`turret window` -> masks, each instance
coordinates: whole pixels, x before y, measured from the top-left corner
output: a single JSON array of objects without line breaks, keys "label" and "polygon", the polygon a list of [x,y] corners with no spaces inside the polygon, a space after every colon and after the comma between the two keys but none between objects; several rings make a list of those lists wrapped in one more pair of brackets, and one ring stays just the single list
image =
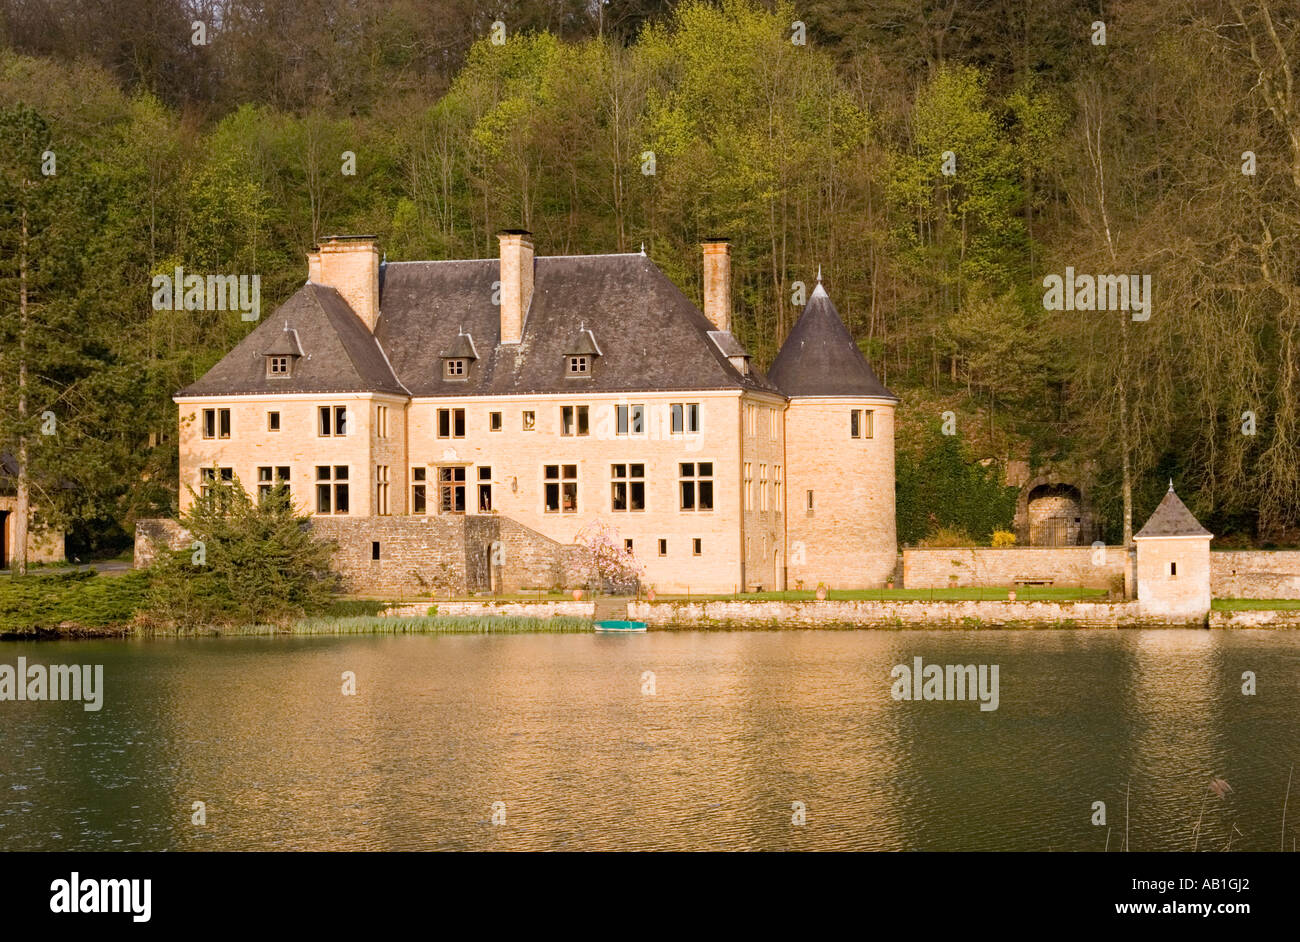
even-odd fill
[{"label": "turret window", "polygon": [[874,410],[850,410],[850,433],[852,439],[872,439],[874,432]]}]

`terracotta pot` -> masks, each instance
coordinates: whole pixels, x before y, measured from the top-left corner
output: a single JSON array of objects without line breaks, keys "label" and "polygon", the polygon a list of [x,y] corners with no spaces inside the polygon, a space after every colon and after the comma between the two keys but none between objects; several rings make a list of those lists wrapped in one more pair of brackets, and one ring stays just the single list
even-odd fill
[{"label": "terracotta pot", "polygon": [[820,587],[816,590],[816,598],[819,600],[825,600],[827,597],[827,590],[824,586]]},{"label": "terracotta pot", "polygon": [[1015,590],[1009,590],[1008,595],[1008,601],[1016,601],[1016,594]]},{"label": "terracotta pot", "polygon": [[572,596],[575,601],[579,601],[582,599],[583,593],[581,589],[573,589]]},{"label": "terracotta pot", "polygon": [[656,595],[655,591],[653,588],[647,591],[647,599],[651,602],[655,601]]}]

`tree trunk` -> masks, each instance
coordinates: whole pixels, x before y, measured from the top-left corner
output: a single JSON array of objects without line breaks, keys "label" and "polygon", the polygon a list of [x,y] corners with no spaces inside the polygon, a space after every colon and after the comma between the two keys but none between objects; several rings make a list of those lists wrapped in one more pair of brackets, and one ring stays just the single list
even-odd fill
[{"label": "tree trunk", "polygon": [[17,470],[16,483],[16,504],[14,513],[11,569],[15,569],[19,575],[26,575],[30,505],[30,490],[28,470],[27,419],[26,389],[27,385],[27,333],[28,311],[27,262],[28,230],[26,208],[21,209],[21,225],[19,255],[19,352],[16,416],[18,429]]}]

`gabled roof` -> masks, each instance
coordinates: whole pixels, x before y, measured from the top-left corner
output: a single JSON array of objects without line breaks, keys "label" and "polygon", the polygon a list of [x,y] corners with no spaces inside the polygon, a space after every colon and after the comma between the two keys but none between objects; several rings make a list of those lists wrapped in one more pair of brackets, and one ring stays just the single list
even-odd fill
[{"label": "gabled roof", "polygon": [[768,373],[768,380],[789,397],[872,397],[898,399],[880,381],[854,341],[825,290],[819,282],[794,328],[787,337]]},{"label": "gabled roof", "polygon": [[283,330],[263,353],[267,356],[302,356],[303,352],[298,338],[297,331],[286,325]]},{"label": "gabled roof", "polygon": [[[713,324],[647,257],[637,254],[580,256],[543,256],[535,258],[534,287],[519,344],[500,345],[500,309],[493,301],[493,283],[500,280],[499,259],[389,263],[382,268],[381,314],[375,331],[400,381],[414,396],[573,393],[573,384],[567,378],[563,361],[582,329],[600,335],[601,368],[584,381],[583,392],[638,392],[737,388],[778,392],[759,372],[742,375],[707,336]],[[448,349],[462,328],[484,346],[474,370],[466,380],[445,380],[433,351]]]},{"label": "gabled roof", "polygon": [[442,358],[477,359],[478,355],[471,334],[459,333],[451,345],[441,354]]},{"label": "gabled roof", "polygon": [[578,335],[570,344],[566,354],[573,355],[602,355],[590,329],[580,329]]},{"label": "gabled roof", "polygon": [[708,335],[722,353],[729,358],[734,357],[749,357],[748,353],[730,331],[711,330]]},{"label": "gabled roof", "polygon": [[[405,394],[376,339],[335,289],[309,282],[282,304],[274,314],[251,332],[199,380],[176,393],[180,397],[252,394],[375,392]],[[291,378],[272,378],[266,375],[265,355],[281,340],[286,326],[293,332],[305,355],[296,363]]]},{"label": "gabled roof", "polygon": [[1135,535],[1133,539],[1163,537],[1201,536],[1212,537],[1211,533],[1201,525],[1175,493],[1171,481],[1168,491],[1154,512],[1139,532]]}]

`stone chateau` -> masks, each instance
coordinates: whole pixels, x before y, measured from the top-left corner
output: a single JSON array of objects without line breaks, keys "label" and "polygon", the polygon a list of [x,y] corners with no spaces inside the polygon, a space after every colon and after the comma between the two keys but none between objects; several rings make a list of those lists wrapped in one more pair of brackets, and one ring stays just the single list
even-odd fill
[{"label": "stone chateau", "polygon": [[498,259],[383,263],[373,237],[330,237],[308,256],[308,281],[204,376],[179,392],[181,503],[184,510],[215,476],[238,479],[252,492],[285,486],[319,532],[339,542],[339,565],[358,591],[513,591],[575,584],[568,562],[576,535],[595,522],[604,523],[644,570],[643,584],[663,592],[881,586],[895,567],[894,395],[878,381],[820,282],[766,375],[732,333],[730,246],[725,239],[703,243],[703,312],[644,254],[536,257],[529,232],[500,232]]}]

